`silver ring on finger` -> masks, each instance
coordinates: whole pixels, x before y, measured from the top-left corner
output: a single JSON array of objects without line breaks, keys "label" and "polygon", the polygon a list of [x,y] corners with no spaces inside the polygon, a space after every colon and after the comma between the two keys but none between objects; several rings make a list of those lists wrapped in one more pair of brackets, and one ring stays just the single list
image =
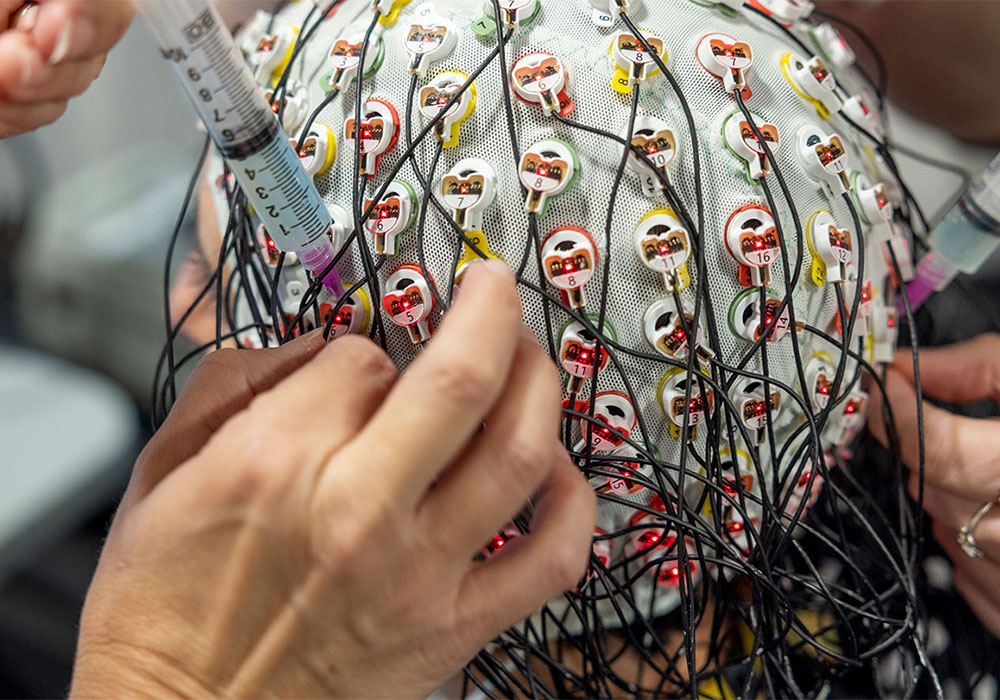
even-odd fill
[{"label": "silver ring on finger", "polygon": [[977,545],[974,531],[980,522],[996,504],[1000,503],[1000,494],[997,497],[983,504],[976,512],[967,524],[960,529],[957,538],[958,543],[967,556],[975,559],[984,557],[984,553]]}]

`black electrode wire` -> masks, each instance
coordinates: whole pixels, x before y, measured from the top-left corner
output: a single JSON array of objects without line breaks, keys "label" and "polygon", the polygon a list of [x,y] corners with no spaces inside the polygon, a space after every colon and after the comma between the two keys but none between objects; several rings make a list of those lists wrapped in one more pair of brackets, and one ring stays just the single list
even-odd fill
[{"label": "black electrode wire", "polygon": [[[689,104],[678,82],[656,51],[652,50],[650,54],[657,66],[671,85],[681,104],[687,123],[692,146],[692,153],[695,175],[695,188],[698,217],[697,236],[700,242],[705,243],[702,235],[704,228],[704,211],[699,147],[695,122]],[[707,281],[705,273],[705,261],[703,248],[699,247],[696,257],[698,284],[705,285],[707,299]],[[706,305],[706,311],[709,317],[709,330],[716,353],[720,351],[717,337],[713,337],[716,326],[714,312],[709,301]],[[645,37],[632,22],[625,12],[620,12],[620,17],[636,38],[644,45],[650,46]],[[692,350],[688,369],[685,402],[689,404],[692,385],[690,379],[695,376]],[[698,692],[693,666],[693,660],[689,657],[688,664],[692,696]],[[693,644],[694,630],[690,623],[685,629],[685,639],[688,643],[688,652],[693,655]],[[687,564],[685,546],[682,541],[680,545],[682,564],[686,581],[690,574]],[[689,414],[685,410],[681,435],[682,445],[687,436]],[[693,324],[695,328],[699,328],[699,313],[700,309],[696,303]],[[699,384],[703,386],[700,372],[697,372]],[[703,296],[699,294],[697,299],[699,303]],[[682,451],[682,461],[687,453]],[[653,172],[659,173],[654,167]]]},{"label": "black electrode wire", "polygon": [[[902,284],[903,276],[895,252],[891,246],[887,246],[896,280],[900,283],[898,291],[907,322],[908,333],[910,337],[913,368],[913,379],[916,407],[918,451],[918,492],[916,502],[918,513],[923,513],[926,446],[925,441],[923,402],[923,396],[919,368],[919,349],[916,334],[916,326],[906,288]],[[918,522],[917,540],[918,560],[923,549],[924,541],[924,531],[922,518]]]},{"label": "black electrode wire", "polygon": [[[210,138],[206,136],[192,175],[190,179],[179,211],[169,238],[164,269],[163,286],[163,299],[164,321],[166,325],[166,340],[167,362],[171,367],[174,363],[174,338],[171,320],[170,295],[172,261],[175,249],[188,209],[201,175],[211,142]],[[176,401],[176,383],[171,379],[169,386],[169,401]]]},{"label": "black electrode wire", "polygon": [[[331,13],[345,0],[332,0],[321,12],[315,23],[306,30],[313,13],[319,8],[318,4],[313,5],[303,22],[303,34],[295,41],[291,55],[285,68],[275,85],[272,95],[277,102],[278,108],[277,112],[280,121],[284,112],[284,97],[286,93],[286,86],[292,72],[292,68],[303,51],[304,47],[312,40],[317,31],[331,15]],[[359,65],[359,71],[363,68]]]},{"label": "black electrode wire", "polygon": [[[154,377],[151,398],[151,426],[154,432],[159,427],[166,415],[166,409],[161,407],[161,403],[166,403],[166,383],[164,383],[162,393],[164,397],[161,401],[160,377],[167,362],[167,348],[165,344],[159,356],[154,373]],[[168,342],[175,339],[179,330],[202,301],[215,284],[215,278],[220,274],[217,268],[209,277],[195,300],[184,313],[168,335]],[[167,366],[172,368],[175,364],[171,361]]]},{"label": "black electrode wire", "polygon": [[[615,205],[628,160],[631,142],[635,127],[640,93],[640,84],[636,81],[632,86],[631,104],[625,139],[626,146],[622,151],[610,192],[605,221],[603,265],[601,279],[601,289],[597,325],[599,331],[595,334],[597,358],[603,350],[601,335],[606,323],[608,291],[610,279],[613,217],[615,212]],[[600,369],[600,361],[595,361],[590,384],[590,407],[592,412],[595,406]],[[588,466],[592,451],[592,424],[588,423],[584,433],[584,462]],[[539,274],[543,274],[539,254]],[[643,437],[648,441],[646,430],[643,428]]]},{"label": "black electrode wire", "polygon": [[276,106],[275,112],[280,125],[284,112],[284,105],[285,87],[301,49],[312,37],[313,32],[320,26],[325,15],[321,15],[319,19],[313,26],[306,30],[313,16],[319,8],[318,4],[313,2],[302,23],[302,31],[307,32],[303,35],[297,35],[293,42],[288,60],[284,69],[275,84],[272,93],[272,105]]},{"label": "black electrode wire", "polygon": [[[355,78],[354,132],[352,191],[352,206],[351,211],[354,221],[354,228],[358,232],[357,243],[368,286],[374,316],[370,334],[385,350],[387,339],[381,313],[374,312],[381,303],[380,285],[374,270],[374,262],[363,232],[363,222],[368,216],[361,213],[365,188],[369,177],[374,177],[373,173],[362,174],[361,161],[363,104],[362,87],[363,77],[361,73],[364,66],[371,36],[381,16],[380,10],[376,6],[370,23],[366,31],[359,55],[358,74]],[[377,204],[378,198],[373,198],[372,203]]]},{"label": "black electrode wire", "polygon": [[[733,493],[728,493],[723,487],[722,472],[718,471],[723,466],[717,448],[711,447],[719,441],[714,434],[727,437],[732,449],[731,461],[733,474],[738,477],[741,469],[735,448],[735,435],[740,432],[745,445],[752,447],[755,443],[750,437],[739,419],[739,413],[729,398],[727,391],[731,384],[724,373],[734,370],[721,361],[722,356],[717,326],[714,322],[710,293],[704,273],[705,259],[704,252],[706,243],[702,236],[704,216],[701,187],[701,169],[698,163],[698,145],[690,110],[675,80],[671,80],[689,118],[689,128],[696,160],[695,177],[695,187],[698,198],[698,224],[694,223],[683,204],[669,183],[665,183],[664,192],[679,217],[692,232],[692,250],[696,253],[697,269],[697,279],[693,289],[696,296],[696,312],[693,324],[689,325],[683,313],[683,306],[678,304],[678,310],[681,314],[681,325],[686,331],[691,330],[695,331],[700,328],[699,312],[701,302],[705,303],[706,314],[709,319],[707,327],[709,341],[717,358],[707,365],[711,372],[710,376],[703,375],[695,357],[696,352],[695,333],[690,334],[690,354],[685,363],[660,356],[654,356],[624,348],[606,336],[603,316],[599,320],[597,324],[600,331],[594,328],[594,324],[584,314],[567,309],[560,299],[556,299],[544,289],[545,283],[541,278],[537,287],[528,280],[519,279],[520,283],[539,294],[546,304],[553,304],[567,313],[571,318],[580,322],[590,331],[595,331],[594,336],[608,355],[617,373],[622,376],[631,399],[635,405],[635,398],[621,365],[618,361],[617,353],[623,353],[633,357],[640,357],[662,365],[686,368],[689,372],[688,377],[696,379],[702,387],[703,395],[706,386],[712,386],[720,398],[711,411],[706,411],[707,419],[704,424],[705,440],[705,455],[703,459],[694,442],[684,443],[682,430],[682,448],[680,461],[683,463],[689,457],[703,468],[697,472],[680,465],[668,465],[655,457],[650,449],[645,449],[633,440],[624,439],[622,444],[629,444],[636,449],[638,458],[634,460],[630,457],[626,460],[622,454],[594,455],[588,441],[585,441],[587,455],[584,472],[590,474],[607,476],[613,473],[603,470],[600,465],[609,465],[612,469],[617,470],[616,464],[620,465],[625,461],[647,464],[651,467],[650,480],[639,474],[635,474],[635,482],[646,488],[652,488],[663,497],[665,507],[672,512],[677,507],[675,522],[671,523],[680,540],[690,535],[697,551],[691,553],[693,562],[695,555],[703,567],[706,562],[727,570],[731,568],[741,572],[755,582],[753,601],[739,603],[732,597],[720,599],[718,589],[727,589],[729,584],[723,584],[721,579],[715,587],[716,593],[712,594],[712,599],[716,601],[716,613],[730,605],[738,618],[743,618],[755,633],[754,648],[744,659],[755,660],[757,651],[769,653],[771,657],[764,659],[762,683],[764,687],[773,690],[784,687],[787,692],[802,693],[795,685],[787,652],[794,647],[811,644],[821,652],[825,647],[822,630],[809,629],[798,620],[794,612],[795,606],[802,607],[801,603],[792,605],[791,591],[804,591],[817,596],[822,600],[826,600],[834,606],[835,619],[840,620],[848,619],[853,620],[859,615],[877,615],[879,620],[890,629],[898,630],[896,634],[881,644],[879,648],[889,648],[894,639],[901,639],[913,625],[907,622],[908,627],[899,627],[898,620],[891,620],[878,613],[867,612],[871,608],[883,609],[883,603],[888,602],[895,593],[890,590],[876,594],[874,603],[866,604],[859,613],[852,610],[858,606],[854,604],[854,592],[832,583],[827,586],[824,580],[821,585],[817,584],[814,568],[810,566],[810,571],[806,574],[799,574],[792,570],[776,569],[769,574],[760,569],[748,568],[740,563],[744,561],[737,545],[728,531],[720,528],[720,517],[724,507],[731,508],[731,512],[741,516],[748,527],[747,542],[753,551],[761,553],[770,553],[765,544],[768,540],[764,537],[757,542],[754,534],[749,532],[753,527],[752,519],[747,511],[751,506],[763,500],[758,496],[743,489],[741,480],[737,477]],[[606,592],[610,588],[618,588],[618,592],[607,592],[607,598],[613,601],[613,607],[627,627],[630,638],[624,641],[620,650],[608,646],[611,630],[606,628],[596,606],[599,601],[590,595],[591,589],[581,588],[579,604],[570,604],[568,608],[564,608],[564,617],[575,617],[583,627],[586,639],[582,640],[584,646],[576,645],[583,664],[583,675],[572,682],[575,686],[591,695],[609,695],[611,687],[621,685],[623,690],[630,693],[646,685],[642,681],[641,671],[643,664],[657,671],[656,676],[659,680],[659,688],[663,690],[663,684],[668,678],[676,680],[678,687],[689,685],[697,691],[697,683],[705,678],[703,668],[695,668],[701,664],[694,664],[694,653],[686,653],[688,660],[688,673],[685,679],[679,671],[679,657],[662,652],[666,667],[660,667],[659,663],[647,654],[639,660],[636,681],[631,687],[621,679],[611,666],[630,645],[640,651],[644,650],[646,641],[636,640],[631,634],[633,628],[626,621],[627,612],[618,607],[617,603],[627,597],[629,588],[638,581],[642,573],[658,572],[669,561],[674,561],[668,557],[675,556],[673,550],[660,556],[643,557],[647,560],[642,572],[633,578],[626,578],[623,584],[619,585],[618,571],[623,567],[629,568],[628,562],[611,567],[603,580],[612,579],[614,586],[605,586]],[[526,624],[524,633],[516,633],[513,629],[511,636],[514,646],[502,647],[509,649],[519,649],[521,653],[510,653],[510,667],[497,671],[496,660],[491,660],[494,670],[493,675],[502,681],[503,687],[511,693],[520,693],[524,695],[535,695],[550,694],[547,689],[537,683],[530,663],[532,659],[539,659],[546,663],[548,634],[545,623],[548,619],[557,624],[564,640],[573,640],[568,628],[563,627],[549,609],[548,614],[543,609],[541,634],[531,626]],[[783,513],[774,513],[774,504],[769,503],[764,506],[762,502],[762,533],[770,526],[774,529],[784,529],[787,523],[787,533],[794,529],[809,533],[823,541],[830,550],[838,553],[851,570],[858,569],[860,574],[862,561],[854,561],[850,554],[857,549],[855,543],[846,540],[842,526],[839,536],[831,531],[832,538],[828,538],[809,524],[801,520],[803,514],[801,506],[795,512]],[[681,614],[690,613],[683,627],[686,635],[684,650],[693,652],[693,643],[694,629],[691,621],[705,613],[710,596],[709,590],[713,588],[712,579],[705,575],[702,579],[699,590],[700,608],[694,596],[696,592],[689,566],[684,566],[683,582],[678,582],[681,589]],[[711,500],[716,504],[712,508],[712,518],[706,521],[697,508],[689,507],[684,493],[676,488],[672,490],[666,487],[664,479],[678,485],[671,475],[684,478],[685,474],[697,481],[704,492],[712,493]],[[813,478],[817,472],[825,474],[826,468],[821,459],[822,449],[818,444],[813,445],[813,441],[818,441],[818,430],[809,403],[790,387],[784,387],[784,391],[798,404],[802,407],[806,421],[800,428],[807,431],[806,440],[800,442],[796,456],[808,445],[817,458],[813,462],[815,466]],[[510,132],[513,152],[517,155],[518,151],[513,119],[513,111],[509,99],[509,86],[506,81],[506,56],[502,45],[506,42],[501,37],[498,23],[498,45],[491,55],[456,95],[452,97],[453,103],[461,98],[461,91],[471,85],[472,78],[481,73],[494,57],[500,56],[501,64],[501,75],[505,91],[505,107],[508,111],[508,127]],[[253,243],[248,245],[246,239],[250,233],[245,220],[241,216],[240,224],[231,235],[241,236],[239,240],[229,240],[226,247],[235,249],[237,258],[238,274],[245,277],[248,273],[256,277],[258,268],[253,264],[253,260],[247,257],[247,252],[259,250]],[[417,138],[415,143],[410,142],[411,134],[407,133],[408,145],[407,151],[394,166],[393,175],[409,160],[419,178],[420,174],[413,154],[428,132],[441,120],[439,119],[427,125]],[[529,239],[524,249],[525,259],[520,271],[523,272],[532,248],[536,250],[536,263],[540,246],[540,238],[537,231],[537,218],[529,215]],[[286,331],[286,337],[296,325],[300,325],[302,316],[309,303],[313,303],[321,288],[318,279],[312,283],[300,306],[299,314]],[[783,250],[783,268],[786,284],[786,299],[790,297],[798,282],[798,273],[802,263],[801,258],[802,246],[800,237],[799,256],[795,273],[790,278],[787,257]],[[861,285],[864,281],[863,273],[859,272],[855,290],[855,303],[849,317],[845,318],[847,314],[844,310],[840,311],[842,331],[847,329],[843,326],[851,327],[857,313]],[[655,614],[654,601],[661,589],[655,584],[649,599],[650,607],[648,612],[639,612],[638,607],[633,606],[636,618],[644,621]],[[666,519],[661,511],[641,507],[626,498],[619,501],[623,506],[649,513],[659,522]],[[774,385],[781,390],[783,385],[767,376],[766,364],[762,375],[740,371],[733,372],[733,376],[755,377],[759,381]],[[757,473],[758,481],[762,486],[770,481],[763,478],[763,473],[756,450],[751,449],[749,457]],[[581,414],[575,416],[582,422],[581,426],[585,434],[590,434],[595,424],[602,424],[589,415]],[[846,361],[845,353],[849,353],[852,357],[857,354],[850,348],[850,341],[853,337],[853,333],[843,333],[840,344],[843,349],[841,360]],[[249,285],[235,283],[230,278],[228,287],[236,290],[236,299],[241,297],[240,291],[249,298]],[[797,585],[799,588],[790,587],[788,596],[772,583],[777,583],[776,575],[786,579],[788,583]],[[785,636],[791,630],[795,630],[805,642],[795,645],[790,644]],[[434,182],[431,178],[424,184],[425,198],[422,216],[426,216],[426,205],[430,200],[429,191]],[[786,440],[779,450],[772,445],[772,458],[785,453],[793,443]],[[360,235],[361,230],[358,219],[359,208],[354,204],[355,227],[351,234],[352,238]],[[640,152],[635,156],[663,180],[662,173],[655,169]],[[356,288],[343,296],[340,303],[374,276],[368,275]],[[651,448],[645,429],[640,426],[642,433],[641,441],[646,443],[645,448]],[[774,469],[774,479],[783,481],[788,479],[788,473],[781,479],[781,469]],[[616,502],[616,498],[610,493],[599,494],[602,500]],[[382,188],[382,192],[373,199],[373,204],[377,202],[388,186],[391,179],[391,175]],[[759,563],[765,564],[775,559],[769,556],[758,556]],[[721,421],[731,425],[735,421],[736,430],[723,430]],[[606,305],[607,282],[602,291],[602,309]],[[691,546],[686,542],[678,542],[674,549],[681,550]],[[850,392],[846,392],[841,396],[839,390],[833,395],[840,397],[837,401],[845,401]],[[799,546],[797,542],[790,552],[795,555],[792,559],[797,561]],[[914,613],[911,605],[907,606],[908,615],[907,620],[912,622]],[[607,537],[620,537],[625,530],[616,530]],[[842,660],[834,656],[829,657],[839,663],[844,663],[856,661],[851,659]],[[559,676],[555,666],[549,664],[554,680]],[[803,505],[812,484],[808,484],[800,505]],[[815,417],[824,420],[830,416],[829,410]],[[608,218],[613,217],[614,199],[609,206]],[[796,358],[800,376],[803,373],[800,358]],[[689,379],[686,393],[690,394],[693,388],[693,384]],[[521,682],[518,678],[517,673],[527,676],[527,682]],[[328,333],[332,324],[333,314],[328,318],[327,329]],[[637,411],[637,422],[643,422],[641,411]],[[844,309],[846,305],[841,298],[838,302],[839,308]],[[562,656],[562,641],[557,648],[560,659]],[[625,144],[624,155],[628,156],[630,144]],[[754,674],[748,674],[748,683],[753,683]],[[768,202],[773,211],[777,212],[772,199]],[[593,398],[597,381],[591,387],[591,395]],[[859,510],[854,513],[859,519],[864,516]],[[555,115],[558,120],[573,124],[567,120],[561,119],[561,115]],[[860,371],[859,367],[852,382],[853,386]],[[711,659],[707,659],[704,668],[708,670]],[[494,2],[494,15],[499,9],[498,5]],[[762,355],[767,352],[766,345],[761,348]],[[869,584],[863,582],[859,584],[865,588],[869,588]],[[379,268],[386,261],[383,257],[379,262]],[[786,195],[791,209],[795,206]],[[767,596],[761,596],[760,591],[768,591]],[[762,489],[761,493],[766,499],[766,489]],[[831,497],[836,498],[840,494],[832,492]],[[804,460],[799,466],[799,473],[804,466]],[[451,105],[447,105],[442,110],[443,114]],[[589,130],[593,128],[577,125],[581,128]],[[680,491],[677,496],[672,495],[674,490]],[[221,275],[217,269],[215,277],[219,278]],[[865,633],[866,640],[871,637],[870,633]],[[655,56],[657,63],[661,63],[659,56]],[[894,561],[894,557],[886,552],[887,556]],[[717,644],[713,634],[712,645]],[[656,687],[656,679],[654,678],[652,687]],[[843,382],[844,377],[842,373],[839,381]],[[469,682],[476,682],[474,675]],[[503,678],[509,678],[508,682],[503,683]],[[667,71],[668,80],[673,77]],[[446,219],[454,225],[450,216]],[[648,635],[652,638],[656,637],[656,633]],[[794,313],[789,302],[790,313]],[[793,342],[797,342],[793,331]],[[599,572],[598,581],[603,579]],[[860,237],[860,224],[856,222],[858,227]],[[836,484],[831,484],[831,488],[836,488]],[[852,215],[857,216],[851,207]],[[797,216],[792,219],[798,223]],[[774,618],[771,611],[778,615]],[[631,24],[626,16],[626,23]],[[641,34],[635,33],[642,40]],[[365,47],[369,44],[366,38]],[[675,305],[678,300],[675,294]],[[459,238],[467,238],[462,234]],[[640,439],[637,434],[633,438]],[[704,495],[700,501],[704,503]],[[250,270],[245,269],[250,264]],[[227,314],[230,309],[227,304]],[[761,359],[766,363],[766,357]],[[838,520],[838,526],[843,525]],[[723,608],[718,608],[721,602]],[[360,189],[363,194],[364,186]],[[409,125],[405,131],[409,132]],[[799,377],[799,384],[803,383]],[[600,566],[599,561],[595,569]],[[876,536],[873,530],[872,537]],[[851,203],[847,200],[849,208]],[[684,564],[686,560],[678,563]],[[370,208],[366,215],[370,214]],[[906,575],[911,574],[907,570]],[[851,643],[850,648],[855,646]],[[550,343],[552,337],[550,332]]]},{"label": "black electrode wire", "polygon": [[429,208],[428,204],[431,197],[430,183],[434,180],[437,167],[443,151],[443,141],[438,141],[433,152],[431,163],[428,169],[427,180],[423,189],[423,196],[418,218],[416,248],[419,267],[426,280],[435,304],[444,312],[447,308],[427,267],[424,242],[426,218]]},{"label": "black electrode wire", "polygon": [[[453,220],[451,212],[432,194],[430,189],[433,185],[433,172],[426,178],[422,175],[413,150],[408,158],[411,168],[419,184],[424,191],[429,202],[433,204],[444,220],[450,224],[457,232],[463,229]],[[408,150],[413,146],[412,131],[412,121],[413,105],[418,78],[417,74],[412,74],[410,83],[405,111],[403,132],[405,137],[405,142]],[[450,293],[448,303],[441,306],[443,311],[450,306]],[[485,257],[481,250],[475,249],[481,257]],[[461,239],[458,246],[461,250]],[[425,276],[428,271],[424,270]]]},{"label": "black electrode wire", "polygon": [[[309,288],[303,296],[292,325],[300,320],[308,309],[314,306],[319,294],[325,289],[322,281],[337,265],[342,258],[350,251],[352,243],[357,236],[357,232],[354,231],[346,238],[344,244],[324,270],[312,281]],[[338,309],[351,294],[344,293],[339,300]],[[281,343],[291,340],[293,336],[287,332],[281,339]],[[367,277],[364,277],[360,286],[367,284]],[[378,308],[373,305],[373,312]]]},{"label": "black electrode wire", "polygon": [[[173,383],[172,369],[174,365],[172,361],[168,363],[168,379],[164,386],[161,401],[159,387],[159,380],[162,368],[170,350],[170,346],[176,338],[184,324],[208,293],[216,284],[216,278],[222,276],[221,267],[217,266],[202,290],[182,316],[176,325],[168,329],[165,347],[161,353],[154,373],[152,405],[151,409],[153,428],[157,429],[167,413],[167,383]],[[228,218],[227,229],[231,229],[234,225],[234,216],[231,199],[230,201],[230,213]],[[188,197],[183,201],[183,206],[188,207],[193,191],[189,188]],[[166,313],[169,325],[169,306]],[[225,248],[225,236],[222,242],[222,248]],[[170,257],[166,262],[170,265]]]},{"label": "black electrode wire", "polygon": [[[402,153],[397,161],[386,177],[385,181],[373,197],[369,206],[365,210],[361,220],[367,219],[374,207],[388,189],[392,181],[405,164],[407,160],[431,130],[439,123],[450,108],[459,101],[464,93],[478,76],[483,72],[497,54],[499,50],[495,49],[469,77],[441,109],[436,116],[427,123],[417,136],[412,146]],[[312,284],[307,294],[316,295],[322,286],[321,280],[332,271],[336,264],[336,259],[328,265]],[[482,257],[486,256],[466,235],[464,231],[459,231],[465,243]],[[356,226],[344,247],[359,234]],[[372,303],[375,308],[379,300],[373,298]]]},{"label": "black electrode wire", "polygon": [[[349,298],[359,289],[367,284],[367,279],[361,279],[345,291],[345,293],[338,299],[325,323],[323,333],[324,339],[329,340],[333,324],[337,314]],[[375,271],[378,272],[385,263],[386,259],[383,255],[375,265]],[[372,313],[378,313],[378,307],[373,307]]]},{"label": "black electrode wire", "polygon": [[[514,29],[509,30],[506,38],[503,34],[501,27],[502,12],[498,0],[492,0],[497,40],[500,50],[498,54],[503,101],[507,123],[508,134],[514,158],[515,170],[519,167],[521,156],[514,118],[510,84],[508,80],[508,75],[505,47]],[[520,177],[516,179],[520,184]]]},{"label": "black electrode wire", "polygon": [[340,89],[335,89],[328,93],[316,108],[312,112],[307,119],[300,131],[295,148],[296,152],[301,150],[315,121],[321,112],[329,106],[341,93]]}]

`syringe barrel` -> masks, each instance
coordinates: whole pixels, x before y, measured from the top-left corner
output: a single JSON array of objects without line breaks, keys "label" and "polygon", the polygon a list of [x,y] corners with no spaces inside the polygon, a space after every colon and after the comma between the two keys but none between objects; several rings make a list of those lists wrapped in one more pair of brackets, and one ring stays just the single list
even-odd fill
[{"label": "syringe barrel", "polygon": [[[251,71],[210,0],[135,0],[136,9],[159,44],[163,56],[171,65],[182,87],[266,230],[281,251],[295,253],[312,272],[321,275],[334,254],[328,235],[332,219],[310,176],[304,170],[297,155],[258,86]],[[324,283],[335,293],[340,294],[339,276],[334,271],[324,276]]]},{"label": "syringe barrel", "polygon": [[995,251],[1000,244],[1000,155],[998,155],[944,219],[931,233],[930,240],[936,255],[946,258],[949,263],[962,272],[969,274],[975,273]]}]

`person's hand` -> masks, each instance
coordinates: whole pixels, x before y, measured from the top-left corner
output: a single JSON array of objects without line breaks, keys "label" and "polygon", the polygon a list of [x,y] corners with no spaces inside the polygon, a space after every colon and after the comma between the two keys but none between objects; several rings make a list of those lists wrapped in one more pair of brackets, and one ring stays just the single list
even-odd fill
[{"label": "person's hand", "polygon": [[[1000,637],[1000,505],[992,509],[979,523],[974,532],[977,545],[984,554],[984,558],[972,558],[964,552],[957,542],[958,531],[969,522],[979,508],[1000,495],[1000,422],[994,419],[975,419],[957,416],[924,401],[925,465],[924,507],[934,520],[933,534],[954,562],[954,585],[987,628]],[[957,345],[921,350],[919,366],[922,390],[926,396],[951,403],[964,403],[989,398],[1000,401],[1000,336],[991,333]],[[918,454],[916,402],[911,351],[898,351],[888,375],[886,392],[899,435],[902,460],[911,469],[910,492],[916,499]],[[874,396],[868,425],[882,444],[887,444],[881,397]]]},{"label": "person's hand", "polygon": [[[83,611],[72,696],[112,697],[144,695],[270,697],[423,697],[458,670],[490,639],[578,581],[588,561],[595,511],[595,495],[559,443],[559,380],[556,368],[523,325],[512,273],[502,263],[488,262],[470,268],[458,298],[428,346],[400,378],[388,357],[366,338],[346,337],[325,346],[314,334],[272,351],[221,350],[208,356],[185,387],[167,421],[141,455],[106,544]],[[472,557],[534,495],[531,534],[517,538],[484,563]]]},{"label": "person's hand", "polygon": [[121,38],[131,21],[133,13],[129,0],[40,0],[36,3],[22,0],[0,0],[0,139],[26,132],[53,122],[65,111],[69,99],[82,93],[101,72],[108,51]]}]

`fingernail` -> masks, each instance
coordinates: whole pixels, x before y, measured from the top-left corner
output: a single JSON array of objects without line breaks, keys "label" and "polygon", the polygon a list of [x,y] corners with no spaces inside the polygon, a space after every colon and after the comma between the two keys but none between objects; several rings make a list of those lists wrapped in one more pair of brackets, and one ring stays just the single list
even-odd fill
[{"label": "fingernail", "polygon": [[506,264],[501,261],[491,258],[477,259],[473,261],[467,266],[462,279],[462,286],[465,287],[480,284],[479,280],[485,279],[492,275],[500,276],[503,275],[509,275],[510,271]]},{"label": "fingernail", "polygon": [[489,258],[484,261],[482,268],[505,279],[510,279],[513,277],[513,273],[509,266],[504,262],[495,258]]},{"label": "fingernail", "polygon": [[66,19],[60,30],[55,46],[49,60],[50,65],[56,65],[72,55],[78,55],[84,52],[94,42],[96,31],[92,23],[88,18],[70,15]]},{"label": "fingernail", "polygon": [[29,2],[16,12],[11,21],[11,28],[20,31],[29,32],[34,28],[37,18],[39,10],[38,4],[34,2]]}]

